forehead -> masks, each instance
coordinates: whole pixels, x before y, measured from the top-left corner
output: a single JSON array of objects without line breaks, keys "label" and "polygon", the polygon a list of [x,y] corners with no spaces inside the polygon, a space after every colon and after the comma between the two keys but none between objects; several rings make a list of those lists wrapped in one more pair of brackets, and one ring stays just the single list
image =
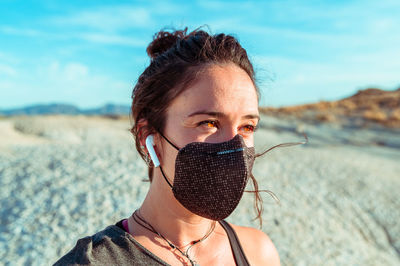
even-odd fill
[{"label": "forehead", "polygon": [[233,64],[228,64],[224,65],[212,65],[205,68],[199,73],[195,82],[193,83],[171,103],[168,111],[170,115],[183,116],[196,111],[203,110],[222,112],[232,116],[237,115],[255,114],[258,113],[258,100],[255,86],[247,73],[239,67]]}]

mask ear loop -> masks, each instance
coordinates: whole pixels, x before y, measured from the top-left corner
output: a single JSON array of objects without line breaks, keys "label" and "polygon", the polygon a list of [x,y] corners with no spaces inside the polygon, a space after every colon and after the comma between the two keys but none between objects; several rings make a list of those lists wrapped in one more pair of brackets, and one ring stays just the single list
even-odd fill
[{"label": "mask ear loop", "polygon": [[180,149],[170,141],[160,132],[158,132],[167,142],[177,150],[179,151]]},{"label": "mask ear loop", "polygon": [[[161,166],[161,164],[158,164],[158,165],[163,176],[165,180],[171,188],[173,187],[168,179],[165,174]],[[179,148],[176,146],[171,142],[160,132],[158,132],[167,142],[177,150],[179,151]]]},{"label": "mask ear loop", "polygon": [[274,146],[261,153],[257,153],[255,156],[255,158],[262,156],[271,150],[280,147],[286,147],[298,145],[305,144],[309,143],[308,142],[308,136],[304,132],[302,133],[305,139],[305,141],[299,142],[294,142],[282,143]]},{"label": "mask ear loop", "polygon": [[160,164],[159,168],[160,166],[160,170],[164,178],[168,184],[171,188],[173,187],[169,181],[166,177],[162,168]]}]

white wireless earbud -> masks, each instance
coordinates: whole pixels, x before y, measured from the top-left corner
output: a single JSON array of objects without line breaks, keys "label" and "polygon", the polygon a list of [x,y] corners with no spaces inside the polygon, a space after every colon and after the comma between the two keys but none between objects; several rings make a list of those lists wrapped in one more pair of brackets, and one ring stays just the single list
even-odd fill
[{"label": "white wireless earbud", "polygon": [[153,135],[149,135],[146,139],[145,143],[146,145],[146,147],[149,153],[154,165],[154,167],[156,167],[160,166],[160,163],[154,148],[154,139]]}]

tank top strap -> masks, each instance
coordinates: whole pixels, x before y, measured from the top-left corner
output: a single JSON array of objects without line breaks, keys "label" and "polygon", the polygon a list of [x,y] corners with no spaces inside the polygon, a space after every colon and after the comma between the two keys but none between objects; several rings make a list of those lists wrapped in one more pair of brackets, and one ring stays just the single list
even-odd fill
[{"label": "tank top strap", "polygon": [[228,236],[230,242],[236,265],[241,266],[246,266],[250,265],[245,255],[236,233],[233,228],[229,225],[229,223],[224,220],[220,220],[219,222],[226,232]]}]

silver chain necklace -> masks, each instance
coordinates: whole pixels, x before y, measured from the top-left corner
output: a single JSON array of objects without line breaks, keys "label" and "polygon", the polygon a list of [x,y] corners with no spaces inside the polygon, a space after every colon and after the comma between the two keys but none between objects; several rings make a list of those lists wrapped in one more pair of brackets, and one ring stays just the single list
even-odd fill
[{"label": "silver chain necklace", "polygon": [[[213,221],[212,225],[206,235],[204,236],[200,239],[192,241],[189,243],[183,246],[179,247],[175,245],[172,243],[161,234],[157,231],[154,228],[151,224],[147,222],[144,218],[140,216],[138,210],[134,210],[136,211],[132,214],[132,216],[136,223],[137,223],[148,230],[156,234],[167,242],[169,246],[174,250],[171,251],[177,250],[184,256],[188,259],[192,266],[201,266],[195,260],[190,257],[188,253],[191,248],[195,245],[203,241],[212,233],[215,228],[216,221]],[[185,251],[180,250],[186,246],[190,245]]]}]

